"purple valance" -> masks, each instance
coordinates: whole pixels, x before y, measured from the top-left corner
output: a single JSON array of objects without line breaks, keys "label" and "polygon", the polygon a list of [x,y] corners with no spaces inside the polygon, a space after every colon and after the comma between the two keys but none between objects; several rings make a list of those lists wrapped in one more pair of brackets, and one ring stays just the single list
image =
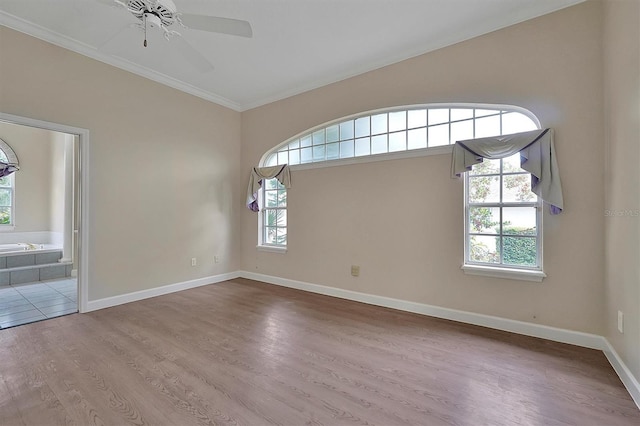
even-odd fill
[{"label": "purple valance", "polygon": [[532,131],[500,136],[459,141],[453,147],[451,171],[452,177],[458,177],[463,173],[470,170],[474,164],[481,163],[484,158],[491,159],[498,159],[507,157],[519,152],[521,168],[531,173],[531,188],[544,202],[548,203],[552,214],[560,214],[563,208],[563,198],[559,171],[555,152],[553,136],[553,129],[541,129]]},{"label": "purple valance", "polygon": [[19,166],[17,164],[9,163],[5,163],[0,161],[0,178],[3,177],[7,176],[19,170]]},{"label": "purple valance", "polygon": [[250,175],[248,188],[246,205],[252,211],[257,212],[261,209],[258,203],[258,191],[259,191],[264,179],[270,179],[275,178],[286,188],[290,188],[291,182],[289,167],[286,165],[277,165],[279,166],[265,167],[260,168],[254,167]]}]

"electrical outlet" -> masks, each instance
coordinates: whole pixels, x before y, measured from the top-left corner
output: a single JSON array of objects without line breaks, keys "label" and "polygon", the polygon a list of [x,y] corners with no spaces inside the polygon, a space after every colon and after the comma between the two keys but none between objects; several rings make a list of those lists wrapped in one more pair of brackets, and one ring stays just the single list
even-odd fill
[{"label": "electrical outlet", "polygon": [[214,258],[214,263],[219,263],[220,261],[220,257],[217,255],[215,255]]},{"label": "electrical outlet", "polygon": [[622,311],[618,311],[618,329],[620,333],[624,333],[624,315]]},{"label": "electrical outlet", "polygon": [[355,277],[358,277],[360,274],[360,266],[356,265],[351,265],[351,275]]},{"label": "electrical outlet", "polygon": [[196,259],[195,257],[191,259],[191,266],[196,266],[197,264],[197,257]]}]

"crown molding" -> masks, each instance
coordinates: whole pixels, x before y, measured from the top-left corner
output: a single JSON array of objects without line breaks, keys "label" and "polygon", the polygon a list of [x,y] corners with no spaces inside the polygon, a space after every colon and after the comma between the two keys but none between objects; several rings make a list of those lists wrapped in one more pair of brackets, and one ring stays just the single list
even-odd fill
[{"label": "crown molding", "polygon": [[239,112],[243,110],[241,105],[217,94],[204,91],[190,84],[139,65],[127,60],[107,55],[94,47],[71,38],[34,24],[0,10],[0,25],[4,26],[79,54],[140,76],[156,82],[206,100]]}]

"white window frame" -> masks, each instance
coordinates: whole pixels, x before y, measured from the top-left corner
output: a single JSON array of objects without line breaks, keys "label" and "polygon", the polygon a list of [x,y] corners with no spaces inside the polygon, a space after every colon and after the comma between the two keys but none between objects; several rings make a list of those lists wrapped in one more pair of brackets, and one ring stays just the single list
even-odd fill
[{"label": "white window frame", "polygon": [[7,177],[9,181],[9,186],[4,187],[0,187],[1,189],[8,190],[10,193],[11,206],[0,206],[1,207],[10,207],[10,223],[6,224],[0,224],[0,232],[5,231],[11,231],[15,229],[15,174],[12,174]]},{"label": "white window frame", "polygon": [[[9,181],[10,185],[6,187],[1,187],[4,189],[8,189],[11,193],[10,197],[11,201],[10,212],[10,216],[11,220],[9,224],[0,224],[0,232],[6,232],[15,230],[15,220],[16,222],[15,213],[15,173],[10,174],[12,175],[7,176]],[[0,139],[0,149],[6,157],[8,162],[11,163],[17,164],[18,162],[17,156],[13,150],[4,140]]]},{"label": "white window frame", "polygon": [[[428,109],[470,109],[503,111],[523,114],[533,121],[539,129],[540,124],[538,119],[527,109],[513,105],[501,104],[469,103],[431,103],[425,104],[408,105],[372,110],[355,114],[329,121],[299,133],[265,152],[259,162],[259,167],[275,165],[269,162],[271,154],[276,153],[296,141],[306,137],[310,137],[317,132],[350,120],[356,120],[364,117],[396,112]],[[296,164],[281,162],[276,164],[289,164],[291,171],[355,164],[424,156],[450,154],[455,140],[449,140],[447,144],[441,144],[424,148],[410,149],[383,153],[317,161]],[[428,127],[464,120],[451,120],[435,124],[427,124]],[[416,129],[407,125],[408,130]],[[386,134],[393,133],[395,131],[387,131]],[[486,116],[479,116],[478,119]]]},{"label": "white window frame", "polygon": [[[472,175],[466,171],[464,178],[464,262],[462,269],[466,274],[541,282],[546,276],[543,271],[543,202],[537,195],[535,201],[527,202],[502,202],[503,176],[530,175],[529,173],[515,172],[503,172],[503,161],[501,161],[500,172],[481,176],[499,176],[500,202],[475,203],[469,202],[469,191],[470,187],[469,180]],[[536,212],[536,253],[537,265],[530,267],[507,264],[503,263],[504,250],[500,248],[500,264],[478,262],[470,259],[470,240],[473,235],[482,235],[499,237],[503,242],[505,236],[510,237],[510,235],[504,233],[502,228],[503,208],[526,207],[534,208]],[[469,224],[470,207],[478,207],[499,208],[499,214],[500,232],[493,234],[470,233]]]},{"label": "white window frame", "polygon": [[[257,250],[284,254],[287,250],[287,243],[283,244],[266,243],[266,237],[267,227],[265,223],[265,217],[267,213],[267,210],[283,210],[288,212],[288,205],[283,207],[266,207],[266,201],[267,179],[265,179],[258,192],[258,205],[261,206],[258,212],[258,239]],[[286,227],[288,233],[289,228],[288,221]],[[283,191],[288,191],[285,187]]]}]

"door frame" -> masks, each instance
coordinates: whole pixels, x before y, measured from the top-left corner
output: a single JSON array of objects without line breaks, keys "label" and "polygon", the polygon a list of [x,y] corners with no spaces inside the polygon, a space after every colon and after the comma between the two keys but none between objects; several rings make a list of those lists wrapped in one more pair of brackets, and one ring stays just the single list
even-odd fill
[{"label": "door frame", "polygon": [[78,309],[80,313],[87,312],[88,299],[89,255],[89,147],[89,130],[57,123],[49,122],[0,112],[0,121],[58,132],[77,135],[79,140],[78,149],[79,163],[77,181],[79,196],[79,215],[77,247],[78,259]]}]

